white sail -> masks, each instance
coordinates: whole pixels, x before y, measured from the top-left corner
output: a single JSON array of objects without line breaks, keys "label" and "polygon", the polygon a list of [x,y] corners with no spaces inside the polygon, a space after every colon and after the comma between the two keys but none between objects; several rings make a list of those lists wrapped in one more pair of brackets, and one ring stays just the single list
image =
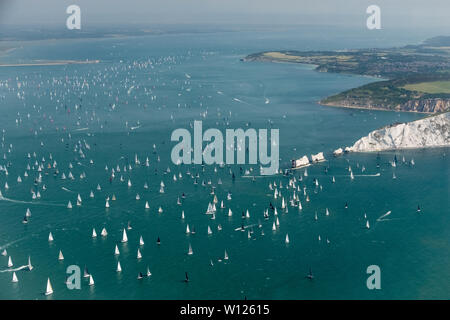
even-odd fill
[{"label": "white sail", "polygon": [[101,232],[101,236],[103,236],[104,237],[108,235],[106,234],[108,234],[106,229],[104,227]]},{"label": "white sail", "polygon": [[12,281],[14,283],[18,282],[18,279],[15,272],[13,272]]},{"label": "white sail", "polygon": [[148,201],[146,201],[145,205],[145,209],[149,209],[150,207]]},{"label": "white sail", "polygon": [[187,224],[186,229],[186,234],[189,234],[190,232],[189,224]]},{"label": "white sail", "polygon": [[106,208],[110,208],[110,205],[108,200],[106,200],[105,207]]},{"label": "white sail", "polygon": [[147,272],[146,273],[147,277],[151,276],[151,273],[149,267],[147,267]]},{"label": "white sail", "polygon": [[53,293],[53,291],[51,283],[49,278],[48,277],[47,285],[45,293],[45,295],[49,295]]},{"label": "white sail", "polygon": [[121,254],[120,253],[120,252],[117,245],[116,244],[114,254],[117,255]]},{"label": "white sail", "polygon": [[142,246],[144,245],[144,241],[142,236],[140,236],[139,244]]},{"label": "white sail", "polygon": [[97,236],[97,234],[95,228],[93,228],[92,234],[92,238],[96,238]]},{"label": "white sail", "polygon": [[32,270],[33,268],[33,267],[31,263],[31,259],[29,255],[28,257],[28,262],[27,266],[30,272]]},{"label": "white sail", "polygon": [[285,241],[286,244],[290,244],[288,243],[290,242],[288,234],[286,234]]},{"label": "white sail", "polygon": [[48,237],[48,241],[51,242],[54,240],[52,233],[50,232]]},{"label": "white sail", "polygon": [[120,261],[117,262],[117,266],[116,270],[117,272],[121,272],[122,270],[121,266]]},{"label": "white sail", "polygon": [[232,215],[232,211],[229,207],[228,214],[228,216],[231,217]]},{"label": "white sail", "polygon": [[10,268],[14,265],[13,264],[11,256],[9,256],[7,266],[8,264],[9,269]]},{"label": "white sail", "polygon": [[191,244],[189,244],[188,255],[192,255],[193,253],[192,247]]},{"label": "white sail", "polygon": [[94,280],[91,274],[89,276],[89,286],[95,285],[94,284]]},{"label": "white sail", "polygon": [[123,232],[122,241],[120,242],[126,243],[128,240],[125,228],[124,227]]},{"label": "white sail", "polygon": [[226,249],[224,255],[224,260],[228,260],[229,259]]},{"label": "white sail", "polygon": [[212,231],[209,225],[208,226],[208,232],[207,230],[209,236],[210,235],[212,234]]},{"label": "white sail", "polygon": [[64,260],[64,257],[62,252],[60,249],[59,253],[58,260]]},{"label": "white sail", "polygon": [[137,251],[137,259],[141,259],[142,257],[142,255],[139,249]]},{"label": "white sail", "polygon": [[70,200],[67,205],[68,210],[69,209],[72,209],[72,204]]},{"label": "white sail", "polygon": [[370,227],[369,221],[367,219],[366,224],[366,228],[369,229]]}]

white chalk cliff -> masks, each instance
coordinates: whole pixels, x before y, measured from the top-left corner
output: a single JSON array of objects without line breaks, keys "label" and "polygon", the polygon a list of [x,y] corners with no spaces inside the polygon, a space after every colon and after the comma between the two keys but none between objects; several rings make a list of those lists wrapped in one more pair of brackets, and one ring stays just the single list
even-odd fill
[{"label": "white chalk cliff", "polygon": [[348,151],[357,152],[368,152],[388,150],[398,149],[419,148],[433,147],[450,146],[450,112],[446,112],[435,116],[426,117],[426,118],[407,123],[399,123],[387,126],[371,132],[368,136],[362,138],[355,142],[353,146],[347,149]]}]

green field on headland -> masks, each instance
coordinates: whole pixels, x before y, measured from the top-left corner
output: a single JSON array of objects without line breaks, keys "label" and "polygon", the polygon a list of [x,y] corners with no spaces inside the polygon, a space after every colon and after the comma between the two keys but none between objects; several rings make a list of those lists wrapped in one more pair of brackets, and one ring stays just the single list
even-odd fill
[{"label": "green field on headland", "polygon": [[310,51],[304,52],[291,50],[262,52],[249,55],[241,60],[246,61],[262,61],[312,64],[317,66],[315,70],[323,72],[346,73],[371,76],[390,80],[372,83],[364,86],[348,90],[321,100],[320,103],[325,105],[358,108],[420,112],[430,113],[450,111],[450,37],[441,36],[429,39],[418,45],[410,45],[399,48],[347,50],[335,51]]}]

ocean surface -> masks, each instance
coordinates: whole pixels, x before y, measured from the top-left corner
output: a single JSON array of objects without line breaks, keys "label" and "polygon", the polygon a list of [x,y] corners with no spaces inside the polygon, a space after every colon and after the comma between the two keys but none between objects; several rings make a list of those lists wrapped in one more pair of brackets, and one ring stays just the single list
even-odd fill
[{"label": "ocean surface", "polygon": [[[268,29],[225,32],[184,33],[180,31],[168,34],[104,39],[50,40],[11,43],[16,49],[1,57],[2,63],[38,60],[101,60],[96,64],[0,68],[0,94],[2,141],[0,153],[0,251],[7,250],[7,256],[0,256],[0,299],[244,299],[450,299],[449,148],[345,155],[334,159],[332,150],[350,145],[373,130],[396,121],[409,121],[421,118],[421,114],[359,110],[319,106],[316,101],[324,97],[375,80],[367,77],[315,72],[313,66],[239,61],[245,55],[261,51],[285,49],[314,50],[397,46],[420,42],[426,38],[421,34],[382,31],[378,33],[337,28],[301,27],[272,31]],[[275,128],[280,130],[280,168],[289,169],[291,159],[323,151],[327,161],[304,169],[294,171],[293,175],[259,176],[259,165],[174,165],[170,159],[172,131],[178,128],[190,129],[194,120],[203,120],[203,129]],[[92,286],[82,277],[81,289],[70,290],[65,286],[66,268],[71,265],[87,267],[95,282]],[[369,265],[379,265],[381,272],[381,290],[369,290],[366,285]],[[301,191],[297,193],[304,208],[291,207],[289,202],[294,190],[286,187],[294,176]],[[213,186],[218,200],[215,219],[205,213],[212,199]],[[269,220],[262,215],[271,202],[277,208],[278,216],[269,209]],[[282,194],[275,199],[268,185],[275,183]],[[54,293],[45,297],[47,278],[51,280]],[[129,223],[128,243],[121,243],[122,233]],[[137,280],[138,272],[145,273],[148,266],[152,276]],[[32,212],[27,224],[21,223],[28,208]],[[29,255],[34,269],[19,268],[26,265]],[[288,212],[280,208],[283,196],[287,203]],[[314,275],[312,282],[305,277],[311,269]],[[195,230],[195,234],[186,234],[186,225]],[[105,238],[99,235],[103,227],[109,232]],[[280,225],[272,232],[272,226],[277,217]],[[235,230],[243,224],[248,227],[245,232]],[[19,281],[11,283],[13,269]],[[81,207],[76,205],[78,193],[82,199]],[[241,214],[247,210],[251,217],[243,219]],[[8,269],[8,255],[15,265]],[[395,168],[391,164],[395,156],[399,160]],[[349,165],[356,178],[350,180]],[[164,193],[160,193],[160,182],[165,184]],[[113,255],[116,244],[121,255]],[[57,260],[60,249],[65,260]],[[192,256],[187,254],[189,244],[193,250]],[[116,272],[117,260],[123,272]],[[107,196],[111,207],[104,208]],[[92,239],[93,227],[99,236]],[[38,190],[41,198],[31,198]],[[47,241],[50,231],[55,241]],[[137,260],[138,247],[143,257]],[[224,261],[225,249],[230,259]],[[186,271],[190,282],[184,283]],[[139,245],[140,235],[146,244]],[[303,194],[304,186],[310,201]],[[147,200],[151,209],[144,209]],[[285,244],[286,233],[291,241]],[[113,168],[116,176],[110,179]]]}]

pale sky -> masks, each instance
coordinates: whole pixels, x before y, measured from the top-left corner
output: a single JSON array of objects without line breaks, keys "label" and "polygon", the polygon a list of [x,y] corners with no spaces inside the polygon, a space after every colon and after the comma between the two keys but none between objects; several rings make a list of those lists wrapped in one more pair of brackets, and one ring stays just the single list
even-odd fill
[{"label": "pale sky", "polygon": [[80,5],[81,10],[83,26],[94,25],[115,25],[135,23],[144,24],[173,24],[177,23],[198,24],[212,23],[221,24],[294,24],[351,25],[364,23],[367,17],[366,8],[373,3],[381,7],[381,13],[382,25],[403,28],[444,28],[442,33],[450,29],[450,0],[0,0],[0,24],[29,24],[41,26],[52,24],[64,24],[67,17],[66,10],[67,6],[74,4]]}]

